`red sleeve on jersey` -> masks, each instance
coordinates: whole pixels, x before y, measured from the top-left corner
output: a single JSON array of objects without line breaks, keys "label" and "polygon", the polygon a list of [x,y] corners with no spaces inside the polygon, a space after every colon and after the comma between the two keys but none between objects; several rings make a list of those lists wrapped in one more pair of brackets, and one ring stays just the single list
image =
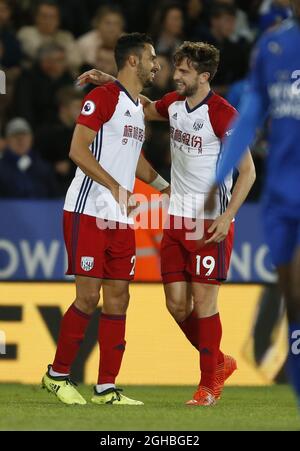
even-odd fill
[{"label": "red sleeve on jersey", "polygon": [[101,87],[98,87],[92,90],[84,99],[82,105],[82,109],[80,114],[77,120],[77,124],[83,125],[97,132],[98,132],[102,125],[110,120],[115,110],[116,105],[118,101],[119,90],[116,86],[116,89],[109,89],[105,86]]},{"label": "red sleeve on jersey", "polygon": [[211,123],[215,134],[218,138],[223,139],[228,131],[229,131],[232,123],[237,116],[237,110],[224,99],[222,97],[216,96],[209,105],[209,114]]},{"label": "red sleeve on jersey", "polygon": [[169,116],[168,109],[171,104],[179,100],[183,100],[184,98],[185,97],[179,95],[176,91],[174,91],[164,95],[161,99],[155,102],[155,106],[158,113],[162,116],[168,119],[169,119]]}]

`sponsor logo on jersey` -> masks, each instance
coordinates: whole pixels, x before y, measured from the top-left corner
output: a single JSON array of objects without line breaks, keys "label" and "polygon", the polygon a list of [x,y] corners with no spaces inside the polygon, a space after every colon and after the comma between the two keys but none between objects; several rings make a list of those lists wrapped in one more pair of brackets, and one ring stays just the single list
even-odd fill
[{"label": "sponsor logo on jersey", "polygon": [[196,131],[200,131],[198,130],[202,129],[203,125],[204,125],[204,121],[202,120],[198,120],[194,122],[193,127],[193,129]]},{"label": "sponsor logo on jersey", "polygon": [[127,110],[124,115],[124,116],[131,117],[131,114],[129,110]]},{"label": "sponsor logo on jersey", "polygon": [[96,108],[96,106],[94,102],[90,100],[87,100],[84,104],[81,112],[82,114],[87,116],[93,114]]},{"label": "sponsor logo on jersey", "polygon": [[[128,138],[131,138],[140,142],[143,142],[144,140],[144,130],[138,127],[136,127],[129,125],[125,125],[124,127],[122,144],[127,144],[128,140]],[[125,143],[125,138],[127,138],[127,140]]]},{"label": "sponsor logo on jersey", "polygon": [[173,114],[172,118],[175,120],[177,120],[177,113]]},{"label": "sponsor logo on jersey", "polygon": [[300,90],[296,88],[294,84],[289,81],[285,82],[279,82],[269,84],[268,89],[269,96],[271,100],[271,107],[270,112],[272,115],[272,117],[278,119],[286,117],[292,117],[298,121],[300,118]]},{"label": "sponsor logo on jersey", "polygon": [[172,127],[170,127],[170,134],[171,140],[181,143],[187,146],[198,149],[198,153],[202,153],[202,137],[197,135],[192,135],[188,133],[183,132],[180,130],[176,128]]},{"label": "sponsor logo on jersey", "polygon": [[93,269],[94,265],[94,257],[83,256],[85,257],[81,257],[81,268],[85,271],[87,272]]}]

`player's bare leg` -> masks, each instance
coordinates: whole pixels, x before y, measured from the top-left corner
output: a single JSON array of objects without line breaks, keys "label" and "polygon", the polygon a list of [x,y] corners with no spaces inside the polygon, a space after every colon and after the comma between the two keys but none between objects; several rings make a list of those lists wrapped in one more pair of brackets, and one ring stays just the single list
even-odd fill
[{"label": "player's bare leg", "polygon": [[192,314],[193,308],[193,304],[191,288],[191,284],[184,281],[175,282],[164,285],[165,296],[166,300],[166,305],[168,310],[175,320],[179,323],[183,322]]},{"label": "player's bare leg", "polygon": [[214,315],[218,314],[218,306],[217,302],[219,290],[219,285],[205,284],[194,282],[192,284],[192,292],[194,300],[194,308],[197,314],[198,318],[203,318],[210,317]]},{"label": "player's bare leg", "polygon": [[76,297],[74,302],[74,306],[87,315],[91,315],[96,309],[100,299],[100,291],[103,280],[90,277],[80,276],[75,276],[76,290]]},{"label": "player's bare leg", "polygon": [[221,338],[221,324],[218,316],[217,299],[219,289],[219,285],[212,285],[197,283],[193,282],[191,286],[194,303],[194,312],[196,316],[198,325],[198,347],[200,355],[200,359],[201,379],[197,390],[192,399],[186,405],[195,405],[209,406],[215,404],[215,400],[214,391],[219,349]]},{"label": "player's bare leg", "polygon": [[142,402],[130,399],[120,393],[120,389],[116,388],[115,381],[119,373],[126,344],[125,339],[125,334],[126,314],[129,302],[129,282],[121,280],[104,280],[102,285],[103,291],[103,305],[102,312],[99,323],[99,334],[100,360],[98,382],[95,388],[92,402],[97,404],[130,405],[142,405]]},{"label": "player's bare leg", "polygon": [[81,276],[76,276],[76,299],[65,314],[62,320],[57,348],[56,354],[53,364],[48,366],[48,372],[43,376],[42,384],[48,391],[56,395],[59,400],[67,404],[86,404],[85,400],[76,389],[70,378],[70,373],[71,367],[77,355],[92,313],[94,312],[98,304],[100,297],[101,279]]},{"label": "player's bare leg", "polygon": [[[199,351],[199,340],[200,336],[199,327],[199,320],[195,311],[192,298],[192,287],[191,283],[181,281],[183,282],[173,282],[164,286],[166,298],[166,304],[169,311],[193,346]],[[213,395],[213,389],[211,393],[205,393],[201,388],[201,393],[195,393],[193,400],[187,402],[188,405],[212,405],[215,403],[215,399]],[[201,394],[201,401],[199,398],[198,394]]]},{"label": "player's bare leg", "polygon": [[187,338],[197,351],[199,351],[198,335],[199,337],[197,316],[194,310],[194,305],[193,300],[191,283],[182,281],[178,282],[174,282],[164,285],[166,304],[168,310],[175,320]]},{"label": "player's bare leg", "polygon": [[[214,404],[214,400],[210,399],[212,394],[215,399],[219,399],[224,385],[224,381],[236,370],[236,361],[231,357],[223,354],[220,350],[220,345],[222,333],[222,328],[218,311],[218,306],[217,302],[220,285],[192,282],[192,291],[194,302],[194,310],[198,323],[199,344],[200,358],[201,378],[198,389],[189,405],[206,405],[210,405]],[[198,404],[195,403],[195,398]]]},{"label": "player's bare leg", "polygon": [[[164,285],[167,308],[188,339],[195,348],[199,351],[200,323],[209,322],[204,318],[214,317],[217,313],[217,297],[219,287],[216,285],[198,284],[193,284],[183,281],[181,282],[175,282]],[[213,384],[214,389],[217,389],[217,398],[219,398],[224,382],[224,360],[223,355],[218,349],[218,363],[219,363]],[[236,369],[236,365],[235,360],[225,355],[226,361],[233,361],[235,365],[230,365],[232,368],[230,374]],[[215,401],[211,399],[211,393],[208,394],[212,405]],[[204,332],[207,325],[204,324]],[[206,392],[204,398],[208,397]],[[191,295],[193,290],[194,297]],[[201,395],[201,403],[203,397]],[[206,402],[204,399],[204,406]]]}]

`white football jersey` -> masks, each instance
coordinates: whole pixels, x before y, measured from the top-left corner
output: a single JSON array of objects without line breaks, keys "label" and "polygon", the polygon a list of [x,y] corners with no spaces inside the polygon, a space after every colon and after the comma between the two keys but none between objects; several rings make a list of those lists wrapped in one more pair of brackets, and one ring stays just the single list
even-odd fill
[{"label": "white football jersey", "polygon": [[204,212],[204,202],[215,179],[217,165],[221,157],[222,145],[222,139],[231,132],[230,125],[238,112],[223,98],[210,91],[207,97],[198,105],[191,109],[186,99],[175,92],[166,94],[162,99],[156,102],[156,109],[162,116],[168,118],[170,123],[170,135],[172,164],[171,169],[171,199],[169,209],[169,214],[183,217],[196,218],[214,219],[225,211],[231,196],[232,180],[232,173],[228,175],[223,184],[219,186],[216,208],[212,213]]},{"label": "white football jersey", "polygon": [[[139,100],[135,102],[123,86],[117,81],[95,89],[84,98],[82,110],[77,123],[95,130],[97,134],[94,141],[89,148],[101,166],[123,187],[132,193],[134,186],[136,169],[142,146],[144,141],[145,129],[143,108]],[[119,222],[133,224],[133,219],[122,213],[121,209],[108,188],[92,180],[78,167],[75,176],[67,192],[64,209],[70,211]]]}]

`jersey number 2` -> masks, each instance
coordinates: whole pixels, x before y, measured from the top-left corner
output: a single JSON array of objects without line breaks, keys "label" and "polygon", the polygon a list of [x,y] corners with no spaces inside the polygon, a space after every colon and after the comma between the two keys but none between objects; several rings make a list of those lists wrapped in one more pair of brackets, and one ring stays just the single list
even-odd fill
[{"label": "jersey number 2", "polygon": [[136,258],[136,256],[132,256],[131,261],[132,265],[133,265],[129,275],[132,276],[135,274]]}]

